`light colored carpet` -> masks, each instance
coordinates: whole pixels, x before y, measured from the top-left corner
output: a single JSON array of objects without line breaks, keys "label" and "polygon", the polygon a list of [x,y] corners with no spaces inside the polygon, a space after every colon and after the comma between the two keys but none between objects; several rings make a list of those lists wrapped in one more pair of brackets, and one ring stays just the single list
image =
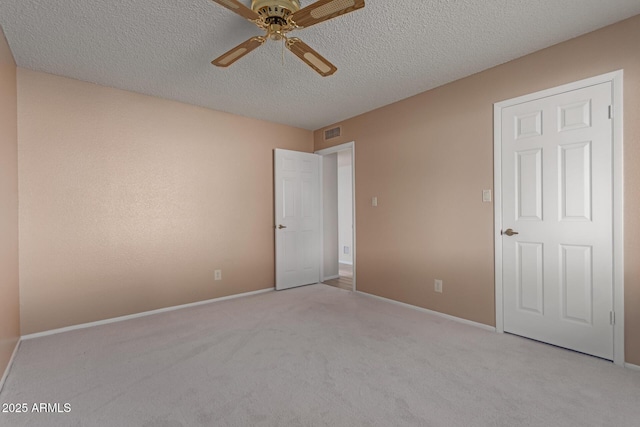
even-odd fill
[{"label": "light colored carpet", "polygon": [[71,413],[0,414],[0,426],[149,426],[158,427],[205,426],[640,426],[640,373],[623,369],[607,362],[513,336],[492,333],[382,301],[323,285],[312,286],[236,299],[23,342],[0,398],[1,403],[70,403]]}]

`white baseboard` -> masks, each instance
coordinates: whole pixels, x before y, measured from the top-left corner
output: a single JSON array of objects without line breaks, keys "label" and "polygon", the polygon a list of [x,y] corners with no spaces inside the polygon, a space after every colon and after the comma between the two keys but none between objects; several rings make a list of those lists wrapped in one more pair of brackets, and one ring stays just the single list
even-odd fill
[{"label": "white baseboard", "polygon": [[339,261],[339,264],[352,265],[353,265],[353,262],[347,261]]},{"label": "white baseboard", "polygon": [[175,306],[168,307],[149,311],[107,319],[98,321],[75,325],[52,330],[35,333],[22,336],[22,340],[27,340],[61,333],[76,330],[114,323],[137,318],[144,317],[156,314],[194,307],[207,304],[233,299],[259,294],[275,291],[274,288],[268,288],[266,289],[238,294],[202,301]]},{"label": "white baseboard", "polygon": [[17,352],[22,340],[20,339],[19,338],[14,348],[14,350],[5,370],[0,380],[0,391],[1,393],[10,370],[12,366],[17,353]]},{"label": "white baseboard", "polygon": [[450,320],[454,321],[479,328],[487,331],[496,332],[496,328],[492,326],[472,321],[454,316],[442,313],[424,308],[409,304],[390,299],[367,293],[360,291],[356,291],[357,293],[376,299],[391,303],[409,308],[430,314]]},{"label": "white baseboard", "polygon": [[328,280],[338,279],[341,276],[337,275],[333,275],[331,276],[327,276],[323,278],[323,281]]},{"label": "white baseboard", "polygon": [[640,366],[634,364],[626,363],[625,362],[625,367],[631,370],[638,371],[640,371]]}]

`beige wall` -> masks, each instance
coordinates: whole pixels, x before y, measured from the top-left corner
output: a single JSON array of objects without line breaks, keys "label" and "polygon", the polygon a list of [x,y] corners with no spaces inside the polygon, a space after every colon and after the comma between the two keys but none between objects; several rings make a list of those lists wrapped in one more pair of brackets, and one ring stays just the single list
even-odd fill
[{"label": "beige wall", "polygon": [[10,359],[20,334],[19,313],[18,249],[18,176],[17,153],[17,105],[16,66],[3,32],[0,27],[0,378],[4,372]]},{"label": "beige wall", "polygon": [[[310,131],[264,122],[18,68],[18,103],[20,206],[20,276],[22,334],[26,334],[175,305],[273,287],[274,269],[272,150],[276,147],[311,152],[314,139]],[[214,269],[222,269],[223,281],[214,281]]]},{"label": "beige wall", "polygon": [[[624,69],[625,231],[625,298],[626,362],[640,365],[640,163],[640,56],[637,49],[640,36],[640,15],[625,21],[402,101],[342,122],[343,136],[329,143],[323,142],[321,130],[315,132],[315,149],[356,140],[357,254],[357,285],[360,290],[486,324],[495,325],[493,254],[493,205],[482,202],[482,190],[493,188],[493,103],[619,69]],[[433,280],[444,279],[444,294],[433,293]],[[379,207],[371,208],[371,196],[378,196]]]}]

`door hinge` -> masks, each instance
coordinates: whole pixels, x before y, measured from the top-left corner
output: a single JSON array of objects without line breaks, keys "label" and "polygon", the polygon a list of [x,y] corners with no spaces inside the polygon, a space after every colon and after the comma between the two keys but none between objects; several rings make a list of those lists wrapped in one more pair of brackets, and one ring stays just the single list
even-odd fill
[{"label": "door hinge", "polygon": [[610,313],[610,323],[611,325],[615,325],[615,321],[616,321],[615,317],[615,313],[616,312],[612,311]]},{"label": "door hinge", "polygon": [[612,119],[613,117],[613,108],[611,104],[608,108],[608,113],[609,119]]}]

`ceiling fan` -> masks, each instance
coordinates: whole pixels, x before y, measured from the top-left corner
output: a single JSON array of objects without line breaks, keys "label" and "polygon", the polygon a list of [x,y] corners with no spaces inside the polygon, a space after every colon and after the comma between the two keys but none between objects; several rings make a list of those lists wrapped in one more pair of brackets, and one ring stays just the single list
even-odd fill
[{"label": "ceiling fan", "polygon": [[308,27],[353,11],[365,6],[365,0],[320,0],[301,9],[299,0],[252,0],[250,9],[237,0],[211,0],[216,3],[227,8],[253,23],[267,33],[262,36],[255,36],[235,47],[212,61],[212,64],[221,67],[227,67],[263,44],[269,39],[278,41],[282,40],[289,50],[317,72],[324,77],[334,74],[338,70],[334,65],[298,38],[286,36],[288,33],[294,30]]}]

